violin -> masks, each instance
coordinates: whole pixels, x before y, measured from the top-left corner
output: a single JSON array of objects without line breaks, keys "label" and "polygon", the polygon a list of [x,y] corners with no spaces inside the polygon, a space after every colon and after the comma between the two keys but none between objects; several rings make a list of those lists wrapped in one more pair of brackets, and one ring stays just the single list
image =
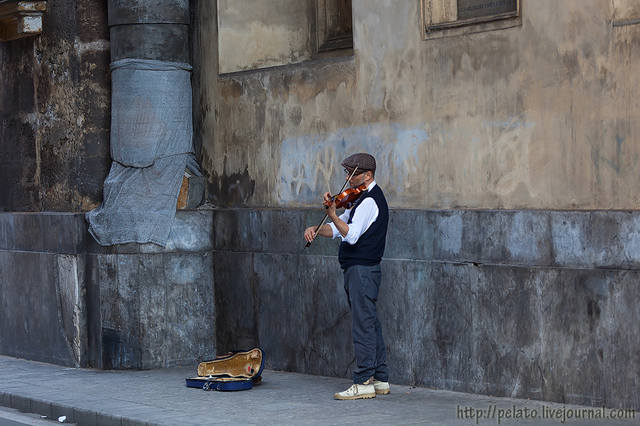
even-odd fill
[{"label": "violin", "polygon": [[[367,187],[363,184],[357,187],[344,190],[345,186],[354,175],[358,169],[356,166],[354,169],[346,180],[338,194],[331,196],[329,202],[336,202],[336,208],[344,208],[348,209],[352,207],[355,202],[360,196],[362,192],[366,191]],[[325,214],[322,220],[315,230],[314,239],[319,230],[325,222],[329,214]],[[332,204],[324,201],[325,209],[329,207]],[[310,246],[312,242],[306,242],[305,248]]]},{"label": "violin", "polygon": [[363,192],[367,190],[367,186],[363,183],[359,187],[349,188],[333,196],[331,196],[329,202],[323,202],[323,203],[327,209],[332,201],[336,204],[336,208],[341,208],[350,209],[353,205],[358,199]]}]

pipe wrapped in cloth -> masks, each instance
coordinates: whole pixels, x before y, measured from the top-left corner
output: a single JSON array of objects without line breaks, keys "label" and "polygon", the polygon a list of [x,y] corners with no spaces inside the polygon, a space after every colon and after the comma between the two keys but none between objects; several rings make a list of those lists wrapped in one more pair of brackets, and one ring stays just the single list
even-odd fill
[{"label": "pipe wrapped in cloth", "polygon": [[122,59],[111,63],[112,80],[111,154],[113,161],[109,174],[104,183],[103,203],[96,209],[86,214],[90,232],[101,246],[133,242],[142,243],[150,242],[165,246],[175,217],[177,199],[187,163],[193,161],[192,126],[192,96],[189,64],[145,59]]}]

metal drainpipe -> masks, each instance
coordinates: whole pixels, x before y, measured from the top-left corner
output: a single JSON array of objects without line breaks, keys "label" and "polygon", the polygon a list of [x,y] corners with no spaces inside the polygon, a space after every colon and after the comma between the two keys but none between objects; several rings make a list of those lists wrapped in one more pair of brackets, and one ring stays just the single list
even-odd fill
[{"label": "metal drainpipe", "polygon": [[186,63],[190,63],[189,52],[189,29],[190,17],[188,0],[109,0],[108,7],[108,23],[110,31],[111,62],[126,58],[146,59]]},{"label": "metal drainpipe", "polygon": [[[139,59],[163,61],[190,65],[190,19],[189,0],[108,0],[108,23],[110,31],[110,50],[112,63],[124,59]],[[192,160],[188,160],[187,168],[193,176],[189,181],[187,206],[191,208],[197,207],[201,203],[204,192],[204,179],[198,165]],[[117,87],[111,87],[115,93]]]}]

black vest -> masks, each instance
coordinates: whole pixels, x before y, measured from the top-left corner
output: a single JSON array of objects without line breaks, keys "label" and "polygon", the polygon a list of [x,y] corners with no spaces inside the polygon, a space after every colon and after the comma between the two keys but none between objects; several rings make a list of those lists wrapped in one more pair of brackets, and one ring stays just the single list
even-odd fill
[{"label": "black vest", "polygon": [[383,193],[377,183],[371,190],[364,193],[357,201],[353,208],[351,209],[347,224],[351,224],[353,216],[358,206],[368,197],[373,198],[377,205],[379,212],[377,218],[366,231],[362,234],[354,245],[344,242],[341,243],[339,251],[339,260],[342,270],[354,265],[374,265],[379,264],[384,253],[388,221],[388,206]]}]

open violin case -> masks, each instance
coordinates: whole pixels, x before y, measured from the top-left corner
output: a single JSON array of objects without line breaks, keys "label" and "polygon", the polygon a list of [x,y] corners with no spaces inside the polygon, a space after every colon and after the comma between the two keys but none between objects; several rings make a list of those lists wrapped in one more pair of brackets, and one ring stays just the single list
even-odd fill
[{"label": "open violin case", "polygon": [[234,351],[224,355],[218,356],[213,360],[202,362],[198,365],[196,377],[186,379],[186,386],[206,390],[233,391],[250,389],[255,385],[260,383],[262,378],[261,376],[264,366],[264,358],[262,350],[257,348],[246,351]]}]

